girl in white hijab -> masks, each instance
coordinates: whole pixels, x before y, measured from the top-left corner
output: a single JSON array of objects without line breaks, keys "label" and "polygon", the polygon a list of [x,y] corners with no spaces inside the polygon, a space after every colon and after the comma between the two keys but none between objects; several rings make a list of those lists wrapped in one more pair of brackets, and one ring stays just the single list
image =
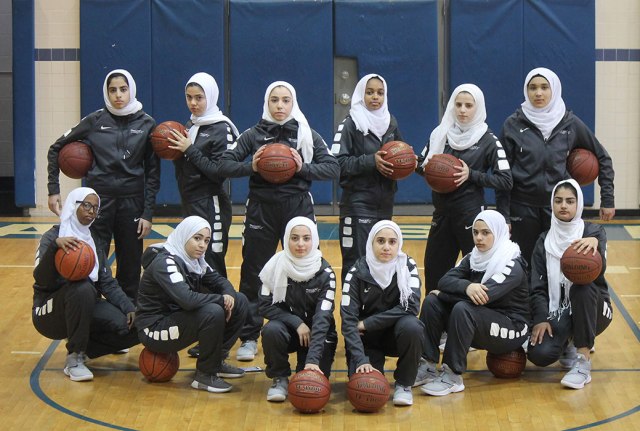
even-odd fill
[{"label": "girl in white hijab", "polygon": [[[108,74],[105,78],[103,88],[103,97],[107,110],[114,115],[119,116],[126,116],[142,110],[143,106],[136,98],[137,89],[135,81],[132,76],[127,70],[121,69],[115,69]],[[129,89],[129,100],[127,104],[120,108],[114,107],[109,97],[109,82],[120,75],[124,76]]]},{"label": "girl in white hijab", "polygon": [[185,264],[190,272],[198,275],[202,275],[210,268],[203,256],[197,258],[193,258],[185,251],[185,246],[190,239],[198,232],[203,229],[208,229],[210,234],[211,229],[209,223],[201,217],[197,216],[190,216],[185,218],[167,238],[165,243],[153,245],[157,247],[161,246],[175,256],[181,259]]},{"label": "girl in white hijab", "polygon": [[[349,113],[355,124],[357,129],[365,136],[371,131],[381,140],[388,129],[391,121],[391,115],[388,109],[387,84],[383,77],[376,74],[367,74],[357,84],[352,96],[351,107]],[[365,99],[366,88],[368,83],[374,77],[383,83],[384,99],[381,106],[377,109],[371,110],[367,107]]]},{"label": "girl in white hijab", "polygon": [[[562,85],[557,75],[552,71],[546,68],[535,68],[529,72],[525,80],[523,92],[525,99],[521,106],[524,114],[541,132],[544,138],[548,139],[554,129],[563,118],[566,112],[566,107],[562,95]],[[551,98],[548,104],[540,108],[535,107],[531,102],[528,87],[532,79],[538,76],[544,78],[547,82],[551,91]]]}]

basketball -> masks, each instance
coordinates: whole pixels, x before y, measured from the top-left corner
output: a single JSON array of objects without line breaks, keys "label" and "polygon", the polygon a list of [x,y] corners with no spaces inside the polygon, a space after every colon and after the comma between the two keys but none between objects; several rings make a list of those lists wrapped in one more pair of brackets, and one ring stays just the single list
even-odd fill
[{"label": "basketball", "polygon": [[567,169],[572,178],[576,180],[581,186],[590,184],[598,177],[599,171],[599,165],[598,160],[594,154],[590,151],[582,148],[577,148],[571,151],[567,159]]},{"label": "basketball", "polygon": [[284,183],[290,180],[296,172],[297,166],[295,160],[291,154],[289,146],[281,143],[273,143],[266,146],[257,164],[258,173],[267,181],[274,184],[279,184]]},{"label": "basketball", "polygon": [[382,157],[384,160],[393,164],[393,174],[389,177],[390,179],[397,180],[405,178],[414,172],[416,164],[415,154],[412,147],[410,145],[400,141],[392,141],[383,145],[380,150],[388,153]]},{"label": "basketball", "polygon": [[160,158],[168,160],[175,160],[181,157],[183,153],[178,150],[167,148],[173,144],[166,138],[173,137],[171,132],[173,128],[180,134],[184,135],[186,130],[181,123],[174,121],[166,121],[156,126],[156,127],[151,134],[151,142],[153,150]]},{"label": "basketball", "polygon": [[153,383],[166,382],[172,379],[179,369],[180,361],[177,352],[163,353],[154,352],[145,347],[141,352],[139,358],[139,368],[141,372],[148,381]]},{"label": "basketball", "polygon": [[490,352],[487,352],[486,359],[486,363],[489,370],[495,377],[509,379],[516,378],[520,376],[524,370],[527,362],[526,354],[521,346],[520,348],[514,351],[502,354],[494,354]]},{"label": "basketball", "polygon": [[424,168],[424,176],[428,184],[435,192],[442,193],[449,193],[455,190],[457,186],[454,182],[456,178],[452,175],[459,172],[454,166],[462,166],[461,161],[455,156],[448,154],[437,154],[432,157]]},{"label": "basketball", "polygon": [[78,179],[85,177],[93,163],[93,155],[89,146],[79,141],[74,141],[63,146],[58,155],[58,164],[61,171],[69,178]]},{"label": "basketball", "polygon": [[322,373],[312,370],[301,370],[292,377],[289,383],[288,390],[288,398],[292,405],[298,410],[303,413],[316,413],[322,410],[329,400],[331,392],[331,387],[328,379]]},{"label": "basketball", "polygon": [[84,279],[88,277],[92,271],[95,265],[95,255],[93,250],[89,244],[80,240],[80,244],[76,250],[70,250],[66,254],[61,247],[56,251],[54,260],[56,269],[61,276],[70,281],[76,281]]},{"label": "basketball", "polygon": [[390,391],[390,387],[388,382],[384,375],[378,371],[374,371],[370,373],[354,373],[349,380],[347,384],[347,395],[350,402],[357,411],[366,413],[375,412],[385,406],[389,398]]},{"label": "basketball", "polygon": [[560,260],[561,270],[565,277],[573,283],[581,285],[593,282],[600,274],[602,270],[602,259],[600,254],[597,250],[594,256],[590,250],[587,254],[579,253],[570,245],[564,252]]}]

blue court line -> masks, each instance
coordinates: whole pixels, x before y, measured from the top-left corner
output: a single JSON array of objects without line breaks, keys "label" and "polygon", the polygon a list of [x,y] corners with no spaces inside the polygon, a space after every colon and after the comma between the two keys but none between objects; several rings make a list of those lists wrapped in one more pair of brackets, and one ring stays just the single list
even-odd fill
[{"label": "blue court line", "polygon": [[621,300],[612,288],[609,288],[610,296],[613,302],[614,302],[620,313],[636,337],[636,338],[640,343],[640,330],[634,320],[623,305]]}]

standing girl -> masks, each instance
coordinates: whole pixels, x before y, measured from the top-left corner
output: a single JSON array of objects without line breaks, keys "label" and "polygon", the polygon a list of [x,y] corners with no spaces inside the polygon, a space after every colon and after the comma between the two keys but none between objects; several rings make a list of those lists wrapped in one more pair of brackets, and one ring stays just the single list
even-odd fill
[{"label": "standing girl", "polygon": [[418,362],[422,353],[424,340],[424,325],[416,318],[420,304],[420,280],[416,263],[402,251],[402,236],[399,226],[392,221],[382,220],[373,226],[367,239],[365,256],[358,259],[346,276],[342,289],[341,313],[342,321],[342,334],[344,335],[349,377],[354,373],[368,373],[376,370],[383,372],[386,355],[399,357],[394,375],[396,381],[393,399],[394,404],[400,406],[413,405],[411,387],[415,382]]},{"label": "standing girl", "polygon": [[392,174],[391,163],[382,159],[386,152],[379,150],[387,142],[403,140],[396,119],[388,111],[386,82],[380,75],[370,74],[363,77],[357,84],[352,97],[350,113],[337,128],[332,149],[341,167],[340,184],[343,190],[340,202],[340,245],[342,256],[342,280],[357,259],[365,254],[366,242],[371,227],[380,220],[393,218],[394,197],[398,182],[387,177]]},{"label": "standing girl", "polygon": [[101,213],[92,226],[97,246],[107,256],[112,238],[114,239],[117,265],[116,278],[127,295],[135,300],[140,279],[143,238],[150,234],[156,195],[160,186],[160,162],[152,149],[149,138],[156,122],[142,110],[142,105],[136,98],[136,84],[129,72],[119,68],[107,74],[103,88],[105,107],[88,115],[51,145],[48,154],[48,204],[51,211],[59,215],[61,207],[58,156],[63,146],[74,141],[81,141],[91,147],[94,162],[86,177],[86,184],[96,190],[101,198]]},{"label": "standing girl", "polygon": [[288,378],[291,373],[291,369],[288,359],[288,353],[297,352],[296,372],[305,369],[320,371],[329,379],[332,364],[335,354],[337,339],[333,314],[336,282],[334,272],[319,250],[319,237],[316,224],[306,217],[295,217],[288,222],[285,231],[284,250],[274,255],[259,274],[263,283],[260,295],[259,314],[269,320],[262,329],[262,343],[266,366],[266,376],[274,380],[267,394],[267,401],[284,402],[288,392]]},{"label": "standing girl", "polygon": [[[262,284],[258,273],[275,252],[278,242],[283,242],[284,232],[287,222],[297,215],[315,219],[313,204],[310,188],[312,180],[331,180],[339,176],[339,165],[320,136],[310,128],[306,118],[299,108],[294,87],[287,82],[278,81],[270,84],[265,93],[262,119],[253,127],[242,133],[232,148],[222,154],[218,168],[222,177],[235,177],[250,176],[248,197],[244,223],[240,291],[246,295],[250,309],[245,327],[241,335],[242,344],[237,353],[237,360],[248,361],[253,360],[257,352],[257,343],[263,319],[258,315],[259,291]],[[297,171],[289,181],[281,184],[269,183],[257,173],[257,164],[266,146],[273,143],[281,143],[291,147],[290,151],[296,162]]]},{"label": "standing girl", "polygon": [[[531,304],[533,315],[533,326],[527,358],[537,366],[546,366],[560,359],[563,366],[571,369],[560,382],[563,386],[580,390],[591,381],[590,349],[594,346],[595,337],[603,332],[611,323],[613,311],[610,302],[608,283],[604,277],[606,266],[606,234],[603,226],[582,221],[583,199],[581,189],[574,179],[558,182],[553,191],[551,205],[553,210],[550,230],[539,237],[532,256],[531,285]],[[569,246],[584,254],[599,252],[603,262],[602,272],[593,282],[585,285],[574,285],[560,271],[560,259]],[[563,353],[574,345],[578,353],[563,358]]]}]

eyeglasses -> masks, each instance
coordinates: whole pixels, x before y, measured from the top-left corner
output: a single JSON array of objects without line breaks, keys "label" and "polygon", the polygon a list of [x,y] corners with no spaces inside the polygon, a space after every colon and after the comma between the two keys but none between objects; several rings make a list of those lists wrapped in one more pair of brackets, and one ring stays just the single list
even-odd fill
[{"label": "eyeglasses", "polygon": [[77,201],[75,202],[81,206],[85,211],[93,211],[96,215],[99,214],[100,209],[99,205],[94,205],[88,202],[84,201]]}]

